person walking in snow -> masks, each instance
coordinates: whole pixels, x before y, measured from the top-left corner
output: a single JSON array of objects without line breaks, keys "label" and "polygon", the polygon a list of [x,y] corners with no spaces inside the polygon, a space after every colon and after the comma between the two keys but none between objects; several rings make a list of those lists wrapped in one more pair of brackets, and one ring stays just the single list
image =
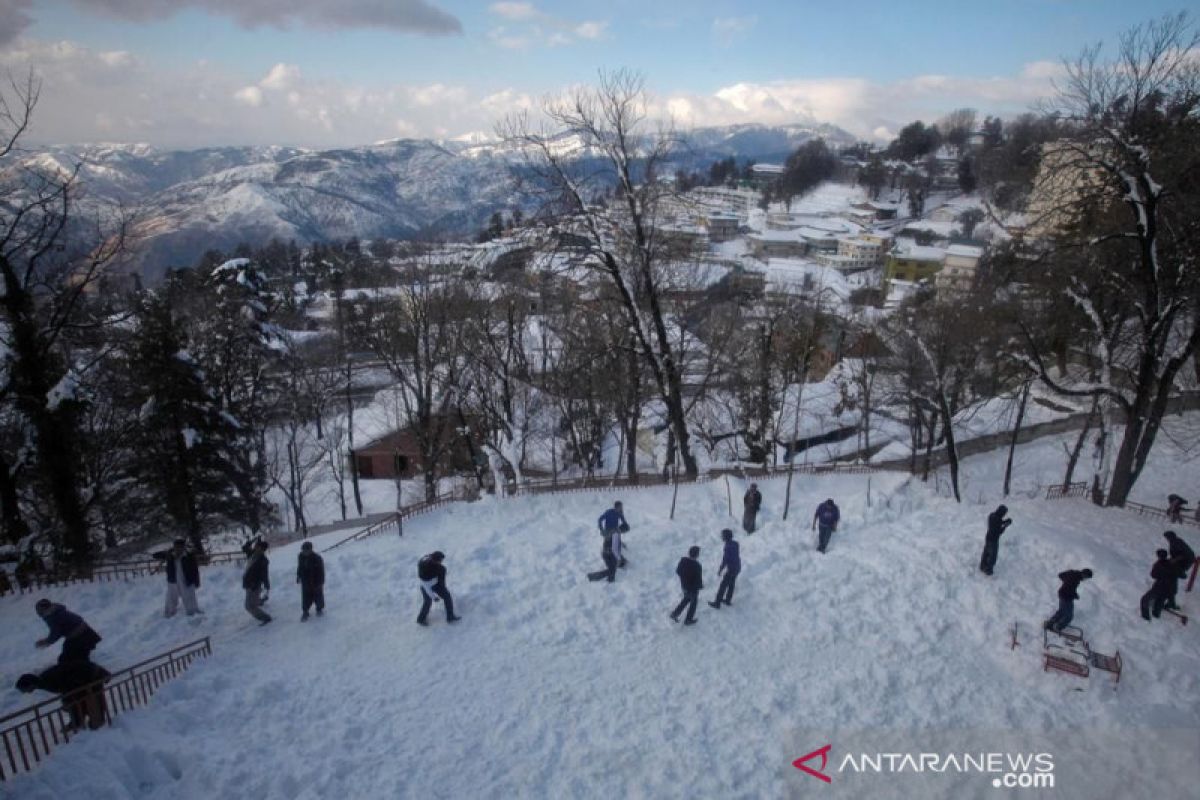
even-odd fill
[{"label": "person walking in snow", "polygon": [[723,529],[721,535],[724,545],[722,561],[718,570],[718,574],[721,578],[715,601],[708,603],[712,608],[719,609],[723,603],[730,606],[737,578],[741,568],[739,543],[734,540],[732,529]]},{"label": "person walking in snow", "polygon": [[20,676],[16,683],[16,689],[24,694],[39,690],[62,696],[62,707],[71,719],[66,732],[81,730],[85,727],[94,730],[102,727],[107,720],[107,706],[102,683],[110,677],[110,673],[102,667],[87,660],[57,664],[38,673],[27,673]]},{"label": "person walking in snow", "polygon": [[981,558],[979,569],[986,575],[992,576],[998,552],[998,546],[1000,538],[1012,521],[1005,518],[1008,510],[1005,505],[999,505],[995,511],[988,515],[984,549]]},{"label": "person walking in snow", "polygon": [[265,599],[265,593],[270,591],[269,562],[266,554],[268,543],[260,537],[255,540],[246,542],[242,548],[248,559],[243,575],[242,584],[245,594],[244,609],[263,625],[272,622],[272,617],[261,609]]},{"label": "person walking in snow", "polygon": [[186,540],[177,538],[170,549],[153,553],[154,558],[165,561],[167,588],[165,607],[165,618],[174,617],[181,599],[187,616],[191,616],[201,613],[197,603],[196,592],[200,585],[199,565],[195,555],[186,549]]},{"label": "person walking in snow", "polygon": [[1059,633],[1069,625],[1073,618],[1075,600],[1079,599],[1077,592],[1079,586],[1083,581],[1092,578],[1092,570],[1086,568],[1081,570],[1069,570],[1059,573],[1061,584],[1058,591],[1059,605],[1054,615],[1046,621],[1045,626]]},{"label": "person walking in snow", "polygon": [[756,529],[756,518],[761,508],[762,502],[762,495],[758,488],[756,483],[752,483],[744,496],[743,530],[748,534],[752,534]]},{"label": "person walking in snow", "polygon": [[1150,575],[1153,580],[1152,588],[1140,599],[1141,616],[1147,621],[1151,621],[1151,616],[1159,618],[1166,602],[1174,595],[1178,578],[1176,566],[1171,562],[1168,550],[1162,549],[1156,550],[1157,560],[1152,567]]},{"label": "person walking in snow", "polygon": [[63,605],[54,603],[47,599],[39,599],[35,605],[35,611],[49,628],[49,634],[35,643],[36,647],[40,649],[48,647],[60,639],[64,642],[57,663],[62,664],[89,660],[90,654],[102,639],[99,634],[78,615],[71,612]]},{"label": "person walking in snow", "polygon": [[681,600],[670,616],[673,622],[678,622],[680,614],[686,609],[685,625],[691,625],[695,623],[695,613],[698,602],[699,593],[703,588],[702,567],[698,559],[701,547],[693,546],[689,550],[687,556],[681,558],[677,566],[676,573],[679,577],[683,596]]},{"label": "person walking in snow", "polygon": [[[1186,579],[1196,559],[1195,553],[1191,547],[1173,531],[1166,531],[1163,536],[1168,540],[1170,560],[1176,571],[1178,580]],[[1171,585],[1172,590],[1165,603],[1165,608],[1176,611],[1179,607],[1176,602],[1177,581]]]},{"label": "person walking in snow", "polygon": [[818,552],[824,553],[829,543],[832,533],[836,531],[840,516],[840,510],[831,497],[818,506],[814,514],[812,528],[819,528]]},{"label": "person walking in snow", "polygon": [[1182,523],[1182,515],[1186,508],[1186,499],[1174,493],[1168,495],[1168,505],[1167,512],[1168,520],[1177,523]]},{"label": "person walking in snow", "polygon": [[622,534],[628,532],[630,528],[623,514],[623,507],[621,501],[615,501],[612,508],[604,512],[598,519],[598,526],[603,537],[602,548],[602,558],[606,568],[605,577],[608,582],[614,582],[617,568],[624,565]]},{"label": "person walking in snow", "polygon": [[416,622],[423,626],[428,625],[427,618],[432,603],[440,599],[445,605],[447,622],[452,623],[458,621],[461,617],[454,615],[453,600],[445,585],[446,569],[443,562],[445,557],[441,551],[435,551],[419,559],[418,574],[422,599],[422,606]]},{"label": "person walking in snow", "polygon": [[323,558],[314,551],[311,542],[304,542],[298,555],[296,582],[301,586],[302,622],[309,619],[309,609],[315,604],[317,616],[322,616],[325,604],[323,590],[325,578]]}]

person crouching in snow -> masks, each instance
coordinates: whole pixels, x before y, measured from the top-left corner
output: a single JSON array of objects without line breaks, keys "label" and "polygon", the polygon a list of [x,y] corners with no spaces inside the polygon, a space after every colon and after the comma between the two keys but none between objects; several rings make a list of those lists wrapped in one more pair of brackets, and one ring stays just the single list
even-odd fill
[{"label": "person crouching in snow", "polygon": [[301,547],[301,551],[298,555],[296,582],[301,585],[302,621],[309,620],[309,610],[315,603],[317,616],[321,616],[325,605],[323,593],[324,575],[324,566],[322,557],[314,551],[311,542],[304,542]]},{"label": "person crouching in snow", "polygon": [[458,621],[461,617],[454,615],[453,600],[445,585],[446,569],[443,563],[445,556],[441,551],[435,551],[420,559],[418,566],[418,574],[423,603],[416,622],[423,626],[428,624],[427,617],[432,604],[439,598],[444,601],[447,621],[451,623]]},{"label": "person crouching in snow", "polygon": [[242,548],[248,559],[244,573],[242,583],[245,594],[244,606],[246,611],[263,625],[272,621],[272,617],[261,609],[264,599],[264,592],[270,591],[269,562],[266,553],[268,546],[267,542],[259,538],[253,541],[245,543]]},{"label": "person crouching in snow", "polygon": [[182,538],[174,540],[173,547],[153,554],[154,558],[165,561],[165,568],[167,583],[167,591],[165,605],[165,617],[169,618],[174,616],[181,598],[187,616],[191,616],[201,613],[197,603],[196,592],[200,585],[200,579],[198,562],[194,554],[186,550],[186,541]]},{"label": "person crouching in snow", "polygon": [[62,705],[71,720],[66,732],[81,730],[85,727],[94,730],[103,726],[107,719],[107,708],[103,684],[110,676],[109,672],[100,666],[86,660],[58,664],[40,672],[23,674],[16,683],[16,688],[24,694],[39,690],[62,696]]},{"label": "person crouching in snow", "polygon": [[686,607],[687,613],[684,624],[691,625],[696,622],[694,615],[697,607],[699,593],[703,588],[702,567],[698,560],[701,549],[697,546],[692,546],[685,557],[681,558],[677,566],[676,573],[679,577],[683,596],[680,602],[671,614],[672,621],[679,622],[679,616]]},{"label": "person crouching in snow", "polygon": [[35,605],[35,611],[49,627],[49,635],[34,644],[38,649],[48,647],[61,638],[63,645],[58,660],[59,664],[89,660],[90,654],[102,639],[80,616],[69,611],[61,604],[53,603],[47,599],[40,599]]},{"label": "person crouching in snow", "polygon": [[1089,568],[1081,570],[1069,570],[1059,573],[1061,584],[1058,591],[1059,605],[1058,610],[1045,622],[1045,627],[1055,631],[1060,632],[1069,625],[1073,618],[1073,611],[1074,601],[1079,599],[1077,590],[1081,582],[1091,578],[1093,573]]}]

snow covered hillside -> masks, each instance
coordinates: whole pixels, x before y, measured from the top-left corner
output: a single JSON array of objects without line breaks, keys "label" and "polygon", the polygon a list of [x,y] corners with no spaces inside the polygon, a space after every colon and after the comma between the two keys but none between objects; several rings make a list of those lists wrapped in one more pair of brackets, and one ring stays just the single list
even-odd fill
[{"label": "snow covered hillside", "polygon": [[[1039,443],[1021,451],[1020,491],[1007,501],[1014,523],[1003,539],[994,579],[977,572],[986,515],[996,504],[1004,453],[967,460],[968,501],[960,506],[900,474],[870,476],[860,476],[798,477],[789,521],[781,520],[785,480],[762,481],[765,516],[759,533],[741,535],[743,568],[732,607],[713,610],[720,527],[732,527],[724,480],[680,489],[676,520],[669,521],[670,489],[625,491],[630,565],[613,584],[587,582],[584,572],[601,567],[595,520],[614,497],[602,492],[482,502],[411,520],[404,537],[369,540],[327,553],[326,616],[300,624],[294,545],[272,553],[271,625],[260,627],[241,610],[240,571],[232,566],[207,569],[199,595],[204,618],[162,620],[160,581],[75,586],[44,594],[83,614],[105,638],[94,657],[112,670],[201,635],[212,635],[214,654],[159,691],[151,704],[56,751],[42,769],[0,788],[19,798],[255,798],[704,797],[863,796],[932,797],[1004,796],[981,774],[898,775],[867,785],[871,776],[836,774],[828,787],[790,767],[793,760],[832,742],[831,774],[860,731],[873,731],[894,749],[1025,750],[1055,754],[1056,797],[1184,797],[1200,786],[1200,626],[1141,619],[1136,608],[1163,531],[1161,524],[1076,500],[1042,501],[1031,482],[1059,469],[1060,453]],[[1042,671],[1040,622],[1054,610],[1058,571],[1083,566],[1096,573],[1081,589],[1075,617],[1097,651],[1123,653],[1127,667],[1116,692],[1106,672],[1086,680]],[[44,629],[28,596],[0,601],[0,644],[7,683],[50,658],[32,647]],[[449,627],[435,605],[428,629],[417,626],[416,558],[443,549],[460,624]],[[701,545],[706,584],[695,627],[672,624],[667,614],[679,597],[674,565],[692,543]],[[809,523],[817,502],[836,497],[844,518],[827,555],[816,553]],[[1152,471],[1195,486],[1196,467],[1171,461]],[[10,689],[0,692],[5,711],[29,700]],[[1019,623],[1020,647],[1011,651],[1009,628]],[[1180,595],[1185,611],[1197,612],[1196,595]],[[745,484],[731,481],[735,511]],[[1195,547],[1200,533],[1179,529]]]}]

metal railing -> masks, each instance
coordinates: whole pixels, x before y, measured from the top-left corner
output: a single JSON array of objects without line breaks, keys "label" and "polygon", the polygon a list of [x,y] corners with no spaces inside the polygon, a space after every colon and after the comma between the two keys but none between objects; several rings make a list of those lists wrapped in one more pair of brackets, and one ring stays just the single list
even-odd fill
[{"label": "metal railing", "polygon": [[[47,588],[87,582],[106,582],[123,581],[138,577],[145,577],[160,573],[165,569],[165,562],[157,558],[124,562],[102,562],[94,565],[67,569],[32,572],[16,575],[5,575],[0,581],[0,597],[10,594],[27,594]],[[205,554],[199,558],[201,566],[227,563],[236,563],[245,560],[245,555],[238,551]]]},{"label": "metal railing", "polygon": [[[91,703],[90,714],[101,718],[107,725],[118,714],[147,704],[158,687],[187,669],[195,659],[211,655],[211,643],[207,636],[117,672],[107,679],[80,688],[68,694],[38,703],[0,718],[0,781],[19,773],[32,771],[58,746],[67,742],[81,731],[73,717],[83,717],[80,707]],[[77,709],[75,714],[70,713],[72,705]],[[103,703],[98,703],[97,696],[103,697]]]},{"label": "metal railing", "polygon": [[1083,497],[1088,495],[1089,491],[1089,484],[1086,482],[1075,482],[1077,483],[1049,485],[1045,487],[1046,489],[1045,499],[1056,499],[1068,497]]}]

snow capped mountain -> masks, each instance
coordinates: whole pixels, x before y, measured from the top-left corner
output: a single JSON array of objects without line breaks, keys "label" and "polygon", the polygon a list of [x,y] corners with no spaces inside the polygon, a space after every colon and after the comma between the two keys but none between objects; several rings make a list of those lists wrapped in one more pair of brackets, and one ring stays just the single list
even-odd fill
[{"label": "snow capped mountain", "polygon": [[[139,209],[128,267],[153,284],[167,269],[190,266],[209,249],[232,250],[238,243],[263,244],[273,237],[300,243],[347,238],[411,238],[432,235],[463,236],[476,232],[496,210],[511,210],[521,203],[510,178],[517,151],[490,135],[477,132],[442,141],[396,139],[361,147],[321,151],[279,146],[210,148],[192,151],[164,151],[145,144],[96,144],[78,147],[56,146],[26,155],[20,166],[43,172],[70,174],[78,164],[81,186],[79,210],[88,217],[113,204]],[[731,155],[744,160],[781,160],[806,140],[823,135],[833,146],[851,143],[854,137],[833,126],[817,124],[776,127],[753,125],[697,129],[682,134],[677,167],[705,169],[711,161]],[[578,159],[598,155],[579,135],[565,134],[554,141],[554,152]]]}]

